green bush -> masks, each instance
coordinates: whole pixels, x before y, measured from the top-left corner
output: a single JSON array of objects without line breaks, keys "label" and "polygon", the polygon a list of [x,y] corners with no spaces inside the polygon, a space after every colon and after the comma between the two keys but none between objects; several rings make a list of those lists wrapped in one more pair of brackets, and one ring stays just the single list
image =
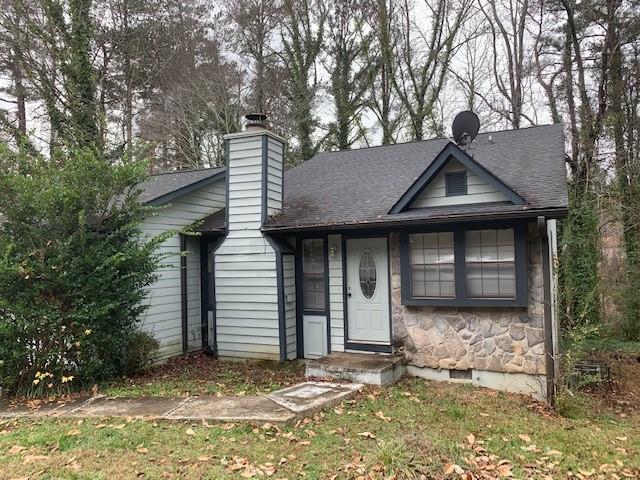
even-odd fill
[{"label": "green bush", "polygon": [[123,355],[123,345],[129,345],[137,329],[137,322],[144,309],[145,288],[153,282],[160,258],[156,252],[157,244],[164,238],[142,239],[138,225],[151,211],[139,202],[136,186],[144,177],[145,165],[140,163],[111,164],[90,150],[44,160],[17,156],[5,149],[0,152],[0,210],[7,220],[0,228],[0,385],[5,392],[31,395],[46,395],[61,390],[91,385],[125,372],[127,363]]},{"label": "green bush", "polygon": [[142,331],[137,331],[130,336],[124,350],[123,355],[124,369],[123,374],[130,375],[144,370],[151,366],[157,360],[157,356],[160,345],[159,341],[149,334]]}]

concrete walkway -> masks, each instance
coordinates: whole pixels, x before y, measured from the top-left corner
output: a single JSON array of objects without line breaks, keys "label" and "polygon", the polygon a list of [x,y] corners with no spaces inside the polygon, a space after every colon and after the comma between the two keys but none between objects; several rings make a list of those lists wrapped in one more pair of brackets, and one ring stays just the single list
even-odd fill
[{"label": "concrete walkway", "polygon": [[324,408],[338,403],[363,387],[361,384],[342,384],[322,382],[305,382],[272,393],[266,396],[221,397],[209,396],[177,397],[115,397],[97,396],[75,400],[65,404],[56,405],[52,404],[44,405],[37,409],[33,409],[26,406],[12,406],[0,402],[0,418],[29,417],[67,417],[76,418],[99,417],[126,417],[173,420],[191,420],[215,422],[249,422],[283,424],[289,424],[301,418],[309,416]]}]

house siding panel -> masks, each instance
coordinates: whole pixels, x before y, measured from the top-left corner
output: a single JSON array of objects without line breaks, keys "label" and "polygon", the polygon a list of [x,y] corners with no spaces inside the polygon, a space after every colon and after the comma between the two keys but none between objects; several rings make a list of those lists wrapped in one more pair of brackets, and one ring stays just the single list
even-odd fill
[{"label": "house siding panel", "polygon": [[335,252],[333,255],[329,254],[329,292],[330,324],[331,351],[336,352],[340,352],[344,351],[344,320],[343,273],[342,246],[341,235],[330,235],[328,238],[329,250]]},{"label": "house siding panel", "polygon": [[[148,295],[145,301],[149,308],[142,316],[141,329],[153,335],[160,343],[159,360],[182,354],[182,327],[180,253],[180,236],[176,234],[168,238],[159,248],[157,252],[170,255],[161,261],[162,268],[158,270],[158,280],[148,288]],[[224,207],[225,203],[225,190],[224,179],[179,197],[166,206],[161,207],[158,213],[146,219],[141,228],[143,236],[152,237],[167,231],[186,227]],[[188,345],[191,350],[198,350],[201,344],[200,317],[199,256],[198,238],[188,238],[187,243],[187,269]]]},{"label": "house siding panel", "polygon": [[[493,186],[487,183],[473,172],[467,169],[459,162],[455,160],[450,160],[417,197],[410,208],[419,208],[451,205],[470,204],[507,201],[506,197]],[[463,171],[467,171],[467,194],[447,197],[445,189],[445,173]]]},{"label": "house siding panel", "polygon": [[296,314],[296,296],[295,273],[295,257],[292,255],[283,255],[283,278],[285,317],[286,359],[291,360],[297,358]]}]

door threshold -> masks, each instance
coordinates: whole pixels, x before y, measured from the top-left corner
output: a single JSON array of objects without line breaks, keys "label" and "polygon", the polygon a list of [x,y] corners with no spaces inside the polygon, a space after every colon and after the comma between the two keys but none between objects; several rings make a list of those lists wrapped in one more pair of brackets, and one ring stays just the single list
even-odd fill
[{"label": "door threshold", "polygon": [[346,341],[345,344],[345,350],[353,350],[370,352],[379,353],[392,353],[392,344],[376,343],[372,343],[358,342]]}]

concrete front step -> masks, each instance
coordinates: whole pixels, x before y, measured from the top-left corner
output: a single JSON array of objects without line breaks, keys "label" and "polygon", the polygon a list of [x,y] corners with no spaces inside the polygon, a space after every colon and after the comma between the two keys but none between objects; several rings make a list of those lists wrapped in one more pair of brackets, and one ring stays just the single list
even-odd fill
[{"label": "concrete front step", "polygon": [[393,355],[367,354],[357,353],[335,352],[317,359],[307,360],[306,365],[306,377],[339,380],[347,380],[358,383],[378,385],[388,385],[393,383],[404,374],[403,357]]}]

